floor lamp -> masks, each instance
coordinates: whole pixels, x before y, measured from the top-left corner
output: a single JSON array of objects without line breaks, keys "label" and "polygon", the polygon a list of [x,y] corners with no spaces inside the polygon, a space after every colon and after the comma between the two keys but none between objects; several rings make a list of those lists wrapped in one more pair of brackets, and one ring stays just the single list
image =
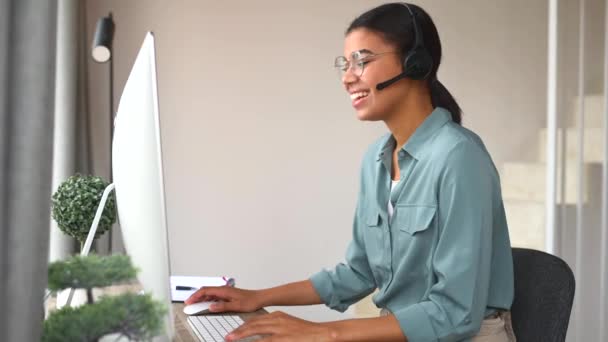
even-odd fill
[{"label": "floor lamp", "polygon": [[[111,12],[107,16],[103,17],[98,20],[92,46],[91,54],[94,61],[98,63],[109,63],[109,122],[110,126],[109,163],[110,167],[109,180],[112,184],[112,140],[114,127],[114,123],[113,74],[113,56],[112,45],[114,33],[114,23]],[[108,232],[108,254],[112,253],[113,236],[111,228]]]}]

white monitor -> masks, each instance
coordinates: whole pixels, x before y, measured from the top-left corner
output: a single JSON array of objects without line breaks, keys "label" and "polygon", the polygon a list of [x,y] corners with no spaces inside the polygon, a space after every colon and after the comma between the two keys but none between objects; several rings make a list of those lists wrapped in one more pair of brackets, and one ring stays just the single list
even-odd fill
[{"label": "white monitor", "polygon": [[167,304],[168,312],[165,318],[165,330],[161,340],[170,340],[174,333],[171,306],[169,279],[169,255],[162,159],[160,125],[154,40],[152,33],[147,33],[133,66],[120,99],[114,124],[114,134],[112,144],[112,171],[119,221],[126,250],[139,270],[138,279],[146,292],[151,293],[154,298]]}]

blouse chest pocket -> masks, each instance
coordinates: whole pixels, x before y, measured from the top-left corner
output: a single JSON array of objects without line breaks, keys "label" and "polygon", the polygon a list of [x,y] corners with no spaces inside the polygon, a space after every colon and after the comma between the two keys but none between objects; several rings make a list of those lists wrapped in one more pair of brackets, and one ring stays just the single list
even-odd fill
[{"label": "blouse chest pocket", "polygon": [[400,230],[407,233],[412,236],[417,235],[433,226],[437,210],[435,206],[427,205],[411,205],[399,206],[396,207],[394,219],[392,222],[392,226],[394,226]]},{"label": "blouse chest pocket", "polygon": [[372,211],[366,215],[366,222],[368,227],[379,227],[381,218],[379,214],[375,211]]}]

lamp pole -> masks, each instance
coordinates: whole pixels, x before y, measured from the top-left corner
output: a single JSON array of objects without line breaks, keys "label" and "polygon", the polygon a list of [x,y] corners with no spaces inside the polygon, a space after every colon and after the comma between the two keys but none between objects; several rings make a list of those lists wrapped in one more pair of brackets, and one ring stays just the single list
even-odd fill
[{"label": "lamp pole", "polygon": [[[108,63],[109,78],[109,130],[110,134],[109,141],[109,180],[112,184],[112,139],[114,131],[114,97],[113,85],[114,81],[113,70],[113,56],[112,45],[114,33],[114,23],[111,11],[108,16],[100,18],[97,23],[91,54],[93,59],[99,63]],[[108,254],[112,254],[113,236],[113,231],[111,228],[108,233]]]}]

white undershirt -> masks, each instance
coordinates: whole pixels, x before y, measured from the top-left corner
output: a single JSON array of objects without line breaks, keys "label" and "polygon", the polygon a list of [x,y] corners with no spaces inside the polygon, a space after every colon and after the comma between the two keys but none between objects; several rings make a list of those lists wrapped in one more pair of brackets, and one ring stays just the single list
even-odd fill
[{"label": "white undershirt", "polygon": [[[390,195],[389,194],[388,209],[389,222],[391,222],[394,209],[392,203],[390,199]],[[391,185],[391,189],[390,193],[392,194],[393,191],[398,184],[399,182],[399,180],[392,180]]]}]

